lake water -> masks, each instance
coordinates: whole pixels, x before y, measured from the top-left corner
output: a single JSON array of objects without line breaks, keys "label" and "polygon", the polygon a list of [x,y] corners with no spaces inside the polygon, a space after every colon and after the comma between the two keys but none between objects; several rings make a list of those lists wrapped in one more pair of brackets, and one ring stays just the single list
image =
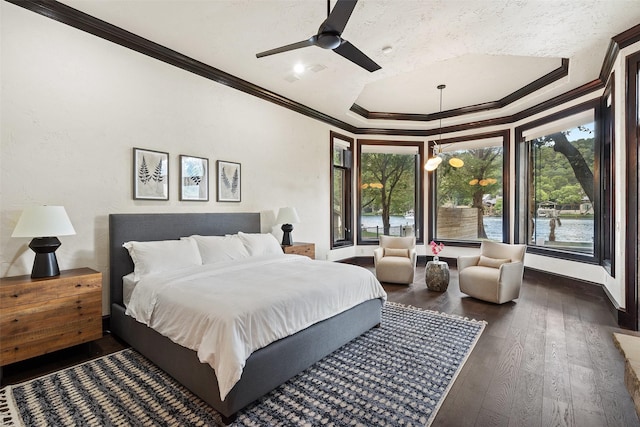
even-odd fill
[{"label": "lake water", "polygon": [[[592,218],[585,219],[581,218],[566,218],[560,220],[562,225],[556,225],[555,232],[555,240],[559,242],[578,242],[593,243],[594,229],[594,222]],[[496,217],[484,217],[483,220],[487,237],[493,240],[501,240],[501,236],[502,218]],[[548,239],[550,230],[550,220],[547,218],[539,218],[535,220],[536,229],[534,237]]]},{"label": "lake water", "polygon": [[[555,228],[556,241],[561,242],[582,242],[593,243],[594,229],[594,222],[592,218],[585,219],[581,218],[567,218],[561,220],[561,225]],[[483,220],[487,237],[492,240],[502,241],[502,217],[484,217]],[[540,218],[536,220],[536,236],[541,238],[548,239],[550,227],[548,218]],[[369,228],[382,227],[382,216],[361,216],[362,226]],[[392,227],[414,224],[414,219],[408,219],[401,216],[390,216],[390,223]]]}]

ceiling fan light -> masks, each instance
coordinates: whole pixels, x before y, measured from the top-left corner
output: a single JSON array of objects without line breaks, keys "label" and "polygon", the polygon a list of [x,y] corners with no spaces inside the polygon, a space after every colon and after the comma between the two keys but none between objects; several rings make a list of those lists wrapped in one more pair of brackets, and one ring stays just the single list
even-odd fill
[{"label": "ceiling fan light", "polygon": [[464,161],[461,159],[454,157],[449,160],[449,163],[452,167],[459,168],[463,166],[464,166]]}]

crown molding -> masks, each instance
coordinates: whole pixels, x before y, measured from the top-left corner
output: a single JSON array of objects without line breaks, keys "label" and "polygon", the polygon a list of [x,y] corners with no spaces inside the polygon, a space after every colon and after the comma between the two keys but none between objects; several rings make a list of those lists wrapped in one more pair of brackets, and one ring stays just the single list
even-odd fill
[{"label": "crown molding", "polygon": [[[259,98],[356,135],[380,135],[424,137],[442,133],[447,133],[494,126],[507,125],[589,94],[604,87],[620,49],[640,41],[640,24],[614,37],[605,56],[599,78],[513,115],[477,121],[435,129],[410,129],[357,127],[249,82],[163,46],[54,0],[4,0],[18,6],[55,20],[187,71]],[[383,115],[375,119],[425,121],[456,116],[503,107],[567,75],[569,60],[564,58],[560,67],[500,100],[431,114],[372,113],[355,104],[350,108],[353,112],[367,118],[375,118],[367,115]]]},{"label": "crown molding", "polygon": [[569,59],[562,57],[560,66],[552,71],[497,101],[492,101],[429,114],[405,113],[381,112],[370,112],[363,107],[354,103],[350,110],[368,119],[379,120],[429,121],[457,116],[502,108],[546,86],[567,76],[569,68]]}]

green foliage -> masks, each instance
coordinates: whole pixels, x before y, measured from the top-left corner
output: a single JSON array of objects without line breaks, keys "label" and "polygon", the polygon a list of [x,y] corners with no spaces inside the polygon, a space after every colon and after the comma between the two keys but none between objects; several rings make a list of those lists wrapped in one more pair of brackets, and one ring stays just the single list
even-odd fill
[{"label": "green foliage", "polygon": [[[436,171],[437,175],[437,206],[473,206],[486,194],[493,198],[502,195],[502,147],[491,147],[471,150],[465,150],[448,153],[442,153],[443,161]],[[451,157],[456,157],[464,161],[464,166],[457,168],[450,166],[448,162]]]},{"label": "green foliage", "polygon": [[414,155],[379,153],[361,153],[360,179],[361,187],[361,207],[363,213],[381,213],[386,234],[388,232],[390,215],[403,215],[407,210],[415,209],[416,159]]},{"label": "green foliage", "polygon": [[[554,201],[559,207],[580,204],[586,195],[566,157],[561,153],[554,150],[554,141],[544,137],[533,142],[532,158],[535,175],[534,181],[536,204],[546,201]],[[570,142],[579,152],[588,166],[593,167],[595,154],[593,137]]]}]

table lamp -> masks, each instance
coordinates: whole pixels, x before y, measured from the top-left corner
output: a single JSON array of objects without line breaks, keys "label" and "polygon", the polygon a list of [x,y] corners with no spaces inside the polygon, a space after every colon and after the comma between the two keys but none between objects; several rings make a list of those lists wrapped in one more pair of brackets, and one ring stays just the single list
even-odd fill
[{"label": "table lamp", "polygon": [[296,209],[292,207],[284,207],[279,209],[278,215],[276,221],[277,224],[282,224],[281,228],[283,232],[282,246],[292,246],[291,236],[290,234],[293,229],[292,223],[299,223],[300,221]]},{"label": "table lamp", "polygon": [[11,237],[32,237],[29,247],[36,253],[31,276],[33,278],[42,278],[58,276],[60,272],[57,262],[55,252],[61,244],[56,236],[68,235],[72,235],[76,234],[72,225],[63,206],[35,206],[24,209]]}]

